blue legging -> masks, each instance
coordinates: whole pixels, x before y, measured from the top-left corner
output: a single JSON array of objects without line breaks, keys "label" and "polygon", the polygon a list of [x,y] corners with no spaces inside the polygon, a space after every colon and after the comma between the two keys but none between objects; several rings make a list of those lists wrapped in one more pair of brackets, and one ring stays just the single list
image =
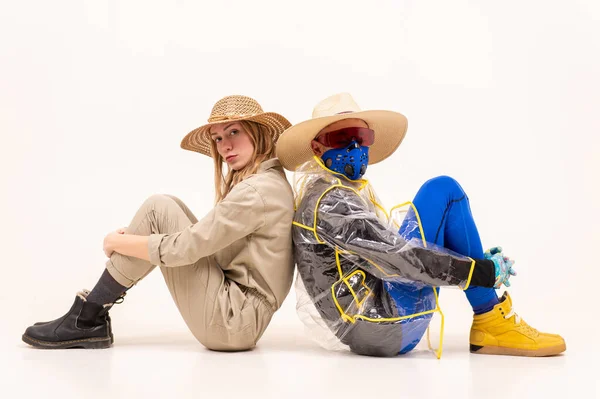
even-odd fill
[{"label": "blue legging", "polygon": [[[470,209],[468,197],[456,180],[447,176],[440,176],[427,181],[419,190],[413,201],[420,217],[426,241],[444,247],[460,254],[475,258],[483,258],[483,250],[479,234]],[[394,300],[401,316],[411,314],[434,308],[435,304],[431,288],[420,290],[398,283],[385,283],[390,295]],[[419,318],[407,320],[403,340],[401,353],[405,353],[411,350],[418,344],[430,321],[432,315],[427,315]],[[498,300],[494,288],[472,287],[467,289],[465,293],[475,312],[479,313],[483,310],[490,310]],[[398,232],[406,238],[421,238],[419,228],[414,228],[415,214],[410,210]]]}]

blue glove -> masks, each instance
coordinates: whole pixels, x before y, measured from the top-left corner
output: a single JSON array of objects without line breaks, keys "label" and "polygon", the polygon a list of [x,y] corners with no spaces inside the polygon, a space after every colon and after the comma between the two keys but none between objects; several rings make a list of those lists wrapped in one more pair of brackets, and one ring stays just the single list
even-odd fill
[{"label": "blue glove", "polygon": [[484,258],[493,261],[495,268],[495,280],[494,289],[500,289],[503,283],[506,287],[510,287],[509,278],[516,275],[516,271],[511,267],[514,265],[514,261],[511,260],[503,255],[501,247],[495,247],[487,250],[484,254]]}]

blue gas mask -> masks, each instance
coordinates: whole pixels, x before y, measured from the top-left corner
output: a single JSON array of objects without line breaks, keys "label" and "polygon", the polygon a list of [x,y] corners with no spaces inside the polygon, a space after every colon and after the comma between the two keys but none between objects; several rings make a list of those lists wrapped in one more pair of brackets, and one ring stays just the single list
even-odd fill
[{"label": "blue gas mask", "polygon": [[342,148],[336,148],[326,151],[321,157],[326,167],[333,171],[344,175],[351,180],[356,180],[362,177],[366,171],[368,164],[369,157],[368,156],[369,147],[365,146],[360,146],[354,139],[349,146]]}]

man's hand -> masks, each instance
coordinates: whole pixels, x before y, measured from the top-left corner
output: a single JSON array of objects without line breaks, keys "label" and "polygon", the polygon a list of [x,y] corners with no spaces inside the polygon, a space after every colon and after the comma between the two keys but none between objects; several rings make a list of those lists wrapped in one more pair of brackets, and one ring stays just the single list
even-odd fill
[{"label": "man's hand", "polygon": [[495,276],[496,278],[494,288],[499,289],[503,284],[507,287],[511,287],[510,286],[509,278],[516,275],[516,271],[511,267],[514,265],[514,261],[507,257],[503,255],[501,247],[495,247],[486,251],[484,255],[485,259],[492,260],[495,266]]}]

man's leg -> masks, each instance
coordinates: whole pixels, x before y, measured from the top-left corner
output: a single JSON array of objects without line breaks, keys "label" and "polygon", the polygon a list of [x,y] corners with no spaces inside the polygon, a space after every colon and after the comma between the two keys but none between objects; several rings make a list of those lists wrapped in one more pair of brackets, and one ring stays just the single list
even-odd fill
[{"label": "man's leg", "polygon": [[[446,248],[463,255],[480,259],[484,257],[482,245],[478,231],[472,215],[467,195],[457,181],[447,176],[440,176],[427,181],[420,189],[413,202],[420,216],[424,231],[426,241]],[[499,302],[494,288],[470,287],[465,292],[475,314],[482,314],[492,309]]]},{"label": "man's leg", "polygon": [[[464,291],[474,310],[474,316],[470,334],[470,349],[472,353],[513,355],[522,356],[551,356],[562,352],[567,349],[564,339],[558,335],[542,333],[532,328],[513,312],[511,299],[507,292],[500,300],[492,288],[473,287]],[[445,247],[455,252],[474,258],[483,258],[483,250],[477,229],[473,219],[466,194],[457,182],[449,177],[443,176],[429,180],[424,184],[415,198],[414,203],[420,215],[425,233],[426,241]]]},{"label": "man's leg", "polygon": [[[426,242],[447,248],[455,252],[475,258],[483,258],[483,249],[477,229],[474,222],[466,194],[455,180],[446,176],[441,176],[428,181],[420,188],[413,201],[420,218]],[[397,304],[398,308],[402,308],[405,314],[412,314],[435,308],[434,298],[430,288],[418,289],[413,286],[393,283],[388,291]],[[493,288],[472,287],[464,291],[476,314],[484,313],[492,309],[499,301]],[[418,344],[430,321],[431,314],[417,318],[407,320],[401,353],[405,353],[411,350]],[[398,232],[406,239],[422,239],[414,212],[411,208]]]}]

